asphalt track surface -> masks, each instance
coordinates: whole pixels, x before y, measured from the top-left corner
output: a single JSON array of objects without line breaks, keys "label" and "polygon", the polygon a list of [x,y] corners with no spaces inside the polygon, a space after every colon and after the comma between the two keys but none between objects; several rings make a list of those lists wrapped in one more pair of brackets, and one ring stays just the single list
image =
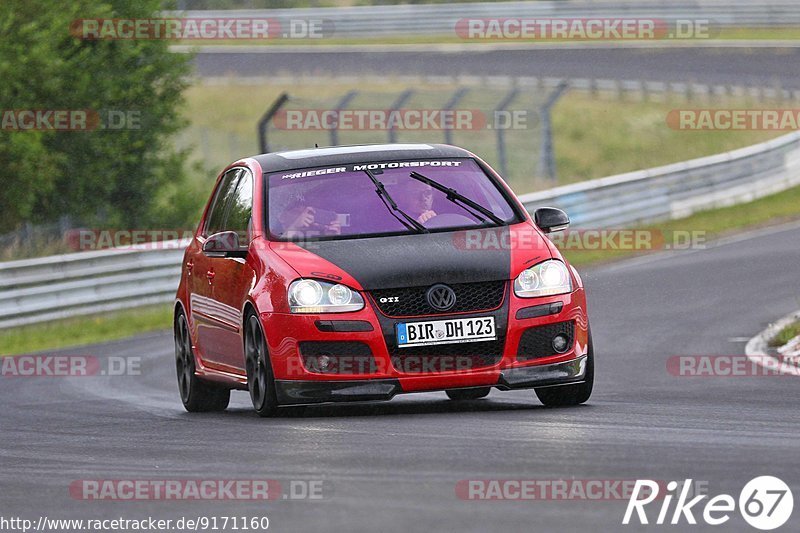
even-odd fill
[{"label": "asphalt track surface", "polygon": [[[767,323],[800,307],[800,227],[796,224],[740,236],[702,250],[668,252],[584,271],[597,356],[597,383],[589,404],[567,409],[544,409],[531,391],[493,392],[487,399],[457,404],[440,392],[400,396],[389,402],[294,409],[275,419],[260,419],[250,410],[246,393],[234,393],[232,407],[222,414],[186,414],[176,391],[171,335],[159,334],[65,353],[142,358],[142,375],[122,377],[46,378],[0,378],[0,516],[67,518],[176,518],[204,516],[269,516],[272,531],[637,531],[640,527],[620,525],[627,501],[464,501],[455,495],[456,482],[469,479],[609,479],[703,480],[711,494],[738,494],[747,481],[759,475],[778,475],[800,496],[800,464],[798,460],[798,384],[795,377],[681,378],[667,373],[666,362],[671,355],[742,354],[745,338],[757,334]],[[230,502],[142,501],[83,501],[69,496],[69,483],[82,479],[277,479],[286,490],[289,480],[323,480],[323,499],[314,501]],[[724,527],[680,526],[670,531],[753,531],[736,512]],[[784,530],[797,530],[798,510]]]},{"label": "asphalt track surface", "polygon": [[414,50],[374,51],[308,47],[284,51],[278,46],[260,48],[261,53],[214,53],[200,52],[195,59],[196,72],[201,77],[221,76],[330,75],[405,75],[537,76],[544,77],[612,79],[742,85],[758,87],[779,85],[784,88],[800,89],[800,48],[715,48],[711,47],[647,49],[638,48],[538,49],[504,49],[495,47],[443,50]]}]

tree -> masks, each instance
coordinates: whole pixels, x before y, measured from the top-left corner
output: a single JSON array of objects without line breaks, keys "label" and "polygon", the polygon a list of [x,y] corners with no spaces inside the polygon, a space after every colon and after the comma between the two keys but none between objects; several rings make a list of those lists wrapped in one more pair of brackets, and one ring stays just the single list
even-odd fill
[{"label": "tree", "polygon": [[55,5],[49,0],[3,0],[0,4],[0,110],[88,110],[91,118],[97,113],[103,124],[90,131],[0,131],[0,232],[9,230],[23,221],[46,222],[67,214],[87,224],[145,226],[159,190],[184,179],[185,155],[175,151],[169,138],[185,125],[179,111],[190,68],[191,56],[170,53],[165,40],[83,40],[69,31],[76,20],[98,18],[153,18],[164,6],[160,0],[76,0]]}]

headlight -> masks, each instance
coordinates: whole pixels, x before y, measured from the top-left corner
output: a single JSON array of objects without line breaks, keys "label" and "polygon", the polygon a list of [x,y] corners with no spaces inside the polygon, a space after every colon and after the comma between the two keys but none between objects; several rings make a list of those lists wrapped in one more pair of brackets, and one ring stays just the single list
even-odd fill
[{"label": "headlight", "polygon": [[331,304],[336,305],[348,305],[352,300],[353,293],[351,289],[341,284],[336,284],[328,290],[328,298]]},{"label": "headlight", "polygon": [[519,297],[527,298],[569,293],[572,289],[571,277],[565,264],[556,260],[548,260],[523,271],[516,279],[514,285],[515,294]]},{"label": "headlight", "polygon": [[348,312],[361,310],[364,306],[364,301],[361,295],[357,292],[344,285],[310,279],[301,279],[291,283],[288,292],[291,313],[315,313],[338,312]]}]

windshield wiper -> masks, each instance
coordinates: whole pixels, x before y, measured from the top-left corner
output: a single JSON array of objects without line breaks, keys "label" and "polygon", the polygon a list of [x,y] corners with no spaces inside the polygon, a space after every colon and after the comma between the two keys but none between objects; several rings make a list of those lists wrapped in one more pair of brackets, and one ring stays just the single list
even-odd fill
[{"label": "windshield wiper", "polygon": [[385,188],[384,184],[375,177],[370,170],[365,169],[364,171],[372,181],[376,188],[376,193],[393,216],[410,230],[415,230],[420,233],[429,233],[429,230],[422,225],[422,224],[400,208]]},{"label": "windshield wiper", "polygon": [[457,191],[442,184],[417,172],[413,171],[409,174],[411,178],[426,184],[436,189],[445,194],[448,200],[461,207],[483,222],[485,222],[485,218],[480,216],[466,208],[468,207],[490,219],[498,225],[503,225],[504,221],[493,213],[493,212]]}]

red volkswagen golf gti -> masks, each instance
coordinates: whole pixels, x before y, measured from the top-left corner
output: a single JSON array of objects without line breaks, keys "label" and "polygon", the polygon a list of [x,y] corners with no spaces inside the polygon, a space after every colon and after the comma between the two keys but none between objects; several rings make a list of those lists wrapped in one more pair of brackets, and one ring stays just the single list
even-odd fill
[{"label": "red volkswagen golf gti", "polygon": [[497,173],[471,152],[448,145],[384,144],[315,149],[273,153],[240,160],[222,172],[195,235],[186,252],[175,307],[176,366],[181,400],[188,411],[225,410],[232,389],[248,390],[258,415],[273,416],[280,406],[326,402],[388,400],[400,393],[444,390],[453,401],[484,398],[492,387],[502,390],[533,388],[544,405],[578,405],[590,397],[593,381],[593,351],[582,280],[544,234],[568,227],[569,217],[558,209],[543,207],[530,216]]}]

